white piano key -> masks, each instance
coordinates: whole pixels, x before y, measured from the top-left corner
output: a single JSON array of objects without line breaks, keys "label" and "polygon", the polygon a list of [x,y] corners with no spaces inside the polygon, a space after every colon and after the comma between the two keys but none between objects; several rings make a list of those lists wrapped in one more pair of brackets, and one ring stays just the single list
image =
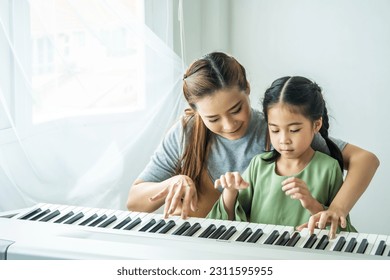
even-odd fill
[{"label": "white piano key", "polygon": [[386,247],[384,252],[383,255],[384,256],[390,257],[389,255],[390,251],[390,236],[387,236],[386,243]]},{"label": "white piano key", "polygon": [[203,219],[203,221],[197,221],[200,222],[201,228],[198,232],[193,235],[193,237],[198,237],[199,239],[201,234],[202,235],[205,230],[212,224],[215,225],[216,229],[214,230],[218,229],[219,225],[224,224],[228,224],[232,221],[227,221],[216,219]]},{"label": "white piano key", "polygon": [[371,253],[373,249],[373,248],[378,236],[377,234],[369,234],[367,235],[368,245],[366,249],[364,254],[367,255],[371,255]]},{"label": "white piano key", "polygon": [[385,241],[386,243],[387,236],[383,235],[377,235],[377,236],[371,250],[370,254],[372,255],[376,255],[376,252],[380,243],[382,242],[380,241]]},{"label": "white piano key", "polygon": [[[299,232],[300,236],[300,238],[297,242],[294,247],[297,248],[303,248],[307,241],[310,237],[310,234],[308,229],[306,227]],[[320,231],[317,229],[315,229],[314,233],[316,234]]]},{"label": "white piano key", "polygon": [[235,241],[242,233],[248,226],[249,224],[248,222],[232,221],[230,225],[228,226],[235,226],[237,231],[229,238],[229,241]]}]

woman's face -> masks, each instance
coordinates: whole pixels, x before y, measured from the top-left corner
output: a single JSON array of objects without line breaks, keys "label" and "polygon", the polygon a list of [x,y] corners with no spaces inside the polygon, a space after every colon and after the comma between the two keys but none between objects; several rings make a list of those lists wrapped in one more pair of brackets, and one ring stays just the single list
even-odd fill
[{"label": "woman's face", "polygon": [[197,111],[208,129],[214,133],[230,140],[235,140],[244,136],[249,125],[250,119],[250,115],[249,88],[248,93],[241,91],[235,87],[236,88],[225,89],[214,92],[211,96],[204,97],[195,103]]}]

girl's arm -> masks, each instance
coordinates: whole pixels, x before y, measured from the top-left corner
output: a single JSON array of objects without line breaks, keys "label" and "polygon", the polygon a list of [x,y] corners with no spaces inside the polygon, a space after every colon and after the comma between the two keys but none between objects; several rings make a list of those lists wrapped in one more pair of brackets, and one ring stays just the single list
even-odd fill
[{"label": "girl's arm", "polygon": [[339,222],[344,229],[346,226],[346,217],[349,213],[355,204],[367,188],[373,177],[380,163],[377,157],[372,153],[351,144],[347,144],[342,152],[345,169],[348,170],[343,184],[330,206],[328,210],[322,211],[311,217],[308,224],[309,231],[313,232],[317,222],[319,228],[324,228],[327,224],[331,223],[330,236],[334,238]]}]

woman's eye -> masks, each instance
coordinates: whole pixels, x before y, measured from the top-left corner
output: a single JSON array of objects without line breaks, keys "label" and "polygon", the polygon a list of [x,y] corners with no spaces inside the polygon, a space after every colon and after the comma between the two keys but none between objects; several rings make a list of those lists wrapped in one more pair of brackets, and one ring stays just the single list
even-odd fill
[{"label": "woman's eye", "polygon": [[276,130],[271,130],[272,133],[278,133],[280,131]]},{"label": "woman's eye", "polygon": [[242,107],[239,107],[238,109],[230,113],[234,114],[237,114],[241,111]]},{"label": "woman's eye", "polygon": [[212,119],[214,120],[209,120],[210,123],[214,123],[218,121],[218,119]]},{"label": "woman's eye", "polygon": [[296,129],[294,130],[290,130],[291,133],[295,133],[300,131],[300,129]]}]

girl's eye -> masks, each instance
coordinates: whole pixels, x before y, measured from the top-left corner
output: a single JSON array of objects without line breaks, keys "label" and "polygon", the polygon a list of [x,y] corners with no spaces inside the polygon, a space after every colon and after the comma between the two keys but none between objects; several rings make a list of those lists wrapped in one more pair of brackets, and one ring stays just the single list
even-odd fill
[{"label": "girl's eye", "polygon": [[294,130],[290,130],[291,133],[295,133],[300,131],[300,129],[296,129]]},{"label": "girl's eye", "polygon": [[280,131],[276,130],[271,130],[272,133],[278,133]]},{"label": "girl's eye", "polygon": [[214,120],[209,120],[210,123],[214,123],[218,121],[218,119],[212,119]]}]

